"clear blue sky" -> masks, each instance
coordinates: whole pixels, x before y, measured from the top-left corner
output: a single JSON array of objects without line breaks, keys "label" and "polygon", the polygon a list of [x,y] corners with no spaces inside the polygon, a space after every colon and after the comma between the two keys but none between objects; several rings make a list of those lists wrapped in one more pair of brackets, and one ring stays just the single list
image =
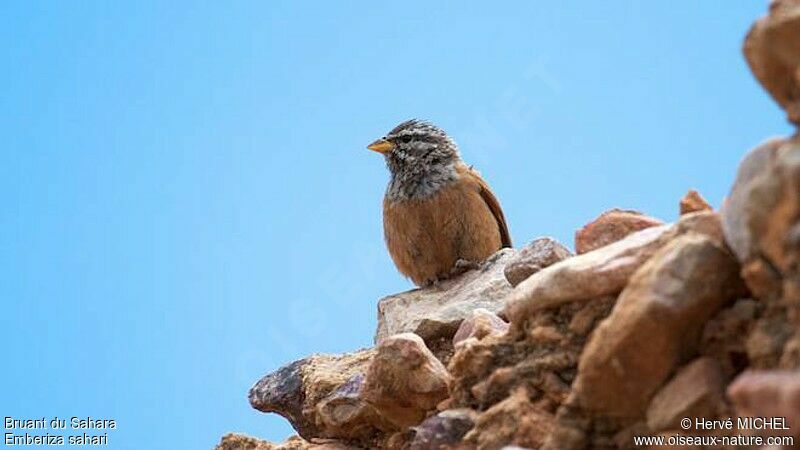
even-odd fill
[{"label": "clear blue sky", "polygon": [[249,409],[246,390],[264,373],[313,352],[343,352],[372,344],[378,298],[411,287],[395,270],[383,247],[379,207],[388,175],[381,157],[363,147],[404,119],[421,116],[443,126],[460,145],[465,160],[481,170],[501,200],[517,245],[547,234],[571,246],[574,230],[608,207],[635,208],[668,220],[676,218],[679,198],[690,188],[697,188],[717,207],[727,191],[743,153],[762,140],[789,131],[782,114],[752,78],[740,53],[741,41],[751,22],[765,12],[767,2],[697,2],[483,2],[429,5],[425,2],[205,2],[3,2],[0,6],[0,61],[0,129],[4,142],[0,151],[0,279],[2,356],[0,415],[114,417],[119,423],[109,449],[211,449],[223,433],[234,430],[276,440],[291,434],[284,420]]}]

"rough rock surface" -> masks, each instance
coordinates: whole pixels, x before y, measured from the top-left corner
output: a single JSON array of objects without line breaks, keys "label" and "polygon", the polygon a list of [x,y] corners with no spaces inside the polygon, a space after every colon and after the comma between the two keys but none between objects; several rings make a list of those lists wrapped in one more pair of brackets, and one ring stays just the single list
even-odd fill
[{"label": "rough rock surface", "polygon": [[708,357],[701,357],[688,364],[677,371],[676,375],[655,394],[648,407],[646,416],[649,429],[656,431],[664,431],[680,428],[680,419],[687,417],[715,417],[723,395],[724,385],[724,379],[722,370],[715,359]]},{"label": "rough rock surface", "polygon": [[569,258],[546,268],[535,274],[514,288],[507,301],[506,316],[514,322],[516,318],[528,316],[535,311],[575,301],[584,301],[607,295],[616,295],[625,287],[631,275],[659,249],[677,236],[689,232],[696,232],[706,234],[719,241],[723,240],[718,217],[715,213],[701,212],[683,216],[677,224],[651,227],[631,234],[621,240],[588,253]]},{"label": "rough rock surface", "polygon": [[419,424],[425,417],[427,412],[434,410],[437,404],[448,397],[448,385],[450,376],[443,364],[432,354],[420,337],[412,333],[404,333],[384,339],[379,345],[367,371],[361,393],[361,397],[378,410],[379,414],[388,420],[399,429]]},{"label": "rough rock surface", "polygon": [[463,321],[453,337],[453,342],[454,346],[468,339],[474,338],[479,340],[490,335],[497,335],[505,333],[509,327],[508,323],[495,314],[482,308],[474,310],[472,316]]},{"label": "rough rock surface", "polygon": [[518,251],[510,260],[505,268],[505,276],[509,283],[514,287],[526,279],[531,275],[546,267],[572,256],[571,251],[552,238],[543,237],[534,240]]},{"label": "rough rock surface", "polygon": [[686,195],[680,200],[679,209],[681,215],[702,211],[710,211],[714,209],[711,206],[696,190],[693,189],[688,191]]},{"label": "rough rock surface", "polygon": [[788,430],[763,430],[764,435],[774,435],[778,434],[792,435],[800,439],[800,371],[748,371],[739,376],[728,388],[728,395],[741,417],[776,417],[785,419]]},{"label": "rough rock surface", "polygon": [[637,211],[616,209],[612,209],[603,213],[597,218],[577,231],[575,235],[575,249],[578,254],[583,254],[618,241],[634,232],[656,226],[663,225],[663,221],[647,216]]},{"label": "rough rock surface", "polygon": [[470,271],[458,277],[444,281],[437,286],[417,289],[380,299],[378,306],[378,327],[375,338],[376,343],[392,335],[408,332],[412,332],[420,336],[431,346],[438,340],[450,340],[462,321],[471,315],[476,308],[483,308],[496,313],[501,312],[505,304],[505,300],[512,287],[505,278],[504,269],[516,253],[513,249],[504,249],[491,257],[483,269]]},{"label": "rough rock surface", "polygon": [[308,440],[315,438],[338,438],[368,441],[379,431],[392,428],[387,421],[378,415],[376,411],[359,397],[364,375],[375,353],[372,349],[343,355],[315,355],[289,364],[265,376],[252,387],[249,394],[250,405],[261,412],[275,412],[284,416],[301,436]]},{"label": "rough rock surface", "polygon": [[[611,315],[596,330],[583,352],[570,400],[573,407],[615,418],[640,418],[652,396],[678,364],[694,353],[704,324],[727,302],[742,292],[738,277],[738,267],[733,257],[707,237],[697,234],[689,234],[675,239],[663,248],[638,270],[620,296]],[[596,389],[601,384],[604,389]]]},{"label": "rough rock surface", "polygon": [[410,444],[411,450],[439,449],[443,446],[453,446],[459,444],[463,438],[474,426],[475,412],[469,409],[455,409],[442,412],[430,417],[419,425],[413,428],[413,432],[414,436]]},{"label": "rough rock surface", "polygon": [[280,444],[274,444],[247,436],[238,434],[231,433],[224,436],[219,444],[215,447],[215,450],[312,450],[357,450],[357,447],[350,446],[337,442],[333,442],[318,444],[313,444],[295,436]]},{"label": "rough rock surface", "polygon": [[[741,430],[682,430],[679,421],[685,417],[701,417],[708,420],[761,416],[785,417],[794,437],[800,440],[800,321],[800,136],[768,141],[746,155],[719,214],[692,190],[681,201],[681,217],[673,224],[663,224],[644,215],[619,210],[606,213],[579,232],[578,256],[571,256],[555,241],[539,239],[518,252],[508,249],[498,253],[480,270],[471,271],[438,286],[390,296],[380,301],[376,348],[340,355],[312,355],[265,375],[249,392],[253,408],[285,416],[301,436],[277,445],[238,435],[225,435],[217,450],[394,449],[458,449],[467,450],[534,449],[635,448],[634,436],[736,436]],[[798,64],[800,52],[800,0],[774,0],[768,17],[755,24],[744,48],[755,75],[795,122],[798,118]]]},{"label": "rough rock surface", "polygon": [[757,21],[748,34],[744,46],[744,53],[753,73],[774,99],[786,112],[790,121],[800,125],[800,69],[800,35],[797,31],[800,27],[800,0],[773,0],[769,15]]}]

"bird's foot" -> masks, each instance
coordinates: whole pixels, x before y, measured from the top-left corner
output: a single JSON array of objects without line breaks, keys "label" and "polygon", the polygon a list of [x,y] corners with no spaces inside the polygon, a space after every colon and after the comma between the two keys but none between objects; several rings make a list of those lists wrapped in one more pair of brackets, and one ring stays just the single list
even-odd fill
[{"label": "bird's foot", "polygon": [[471,270],[482,270],[483,266],[481,262],[472,261],[463,259],[458,259],[455,263],[453,267],[450,272],[450,277],[462,274]]}]

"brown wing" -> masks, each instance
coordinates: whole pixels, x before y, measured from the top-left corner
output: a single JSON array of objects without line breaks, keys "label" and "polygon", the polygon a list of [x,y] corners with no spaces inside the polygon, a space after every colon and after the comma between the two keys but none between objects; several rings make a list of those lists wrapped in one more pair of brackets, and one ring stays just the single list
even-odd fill
[{"label": "brown wing", "polygon": [[500,231],[501,237],[502,247],[512,247],[512,243],[506,220],[503,212],[498,200],[491,190],[487,183],[482,178],[478,172],[470,167],[464,166],[463,171],[464,175],[468,176],[477,182],[480,188],[480,194],[482,198],[486,203],[496,220]]}]

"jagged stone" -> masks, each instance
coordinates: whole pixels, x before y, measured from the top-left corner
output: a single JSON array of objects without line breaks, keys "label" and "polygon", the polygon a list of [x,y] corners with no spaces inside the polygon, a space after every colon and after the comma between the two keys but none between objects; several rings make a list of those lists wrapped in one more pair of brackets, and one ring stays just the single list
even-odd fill
[{"label": "jagged stone", "polygon": [[520,387],[530,389],[538,408],[552,414],[567,396],[586,337],[597,322],[607,315],[614,301],[614,297],[603,297],[587,303],[571,303],[552,310],[542,311],[527,318],[524,324],[520,324],[501,335],[490,335],[481,340],[468,339],[459,344],[447,367],[452,375],[450,407],[470,407],[483,410],[504,399],[509,393]]},{"label": "jagged stone", "polygon": [[471,315],[476,308],[483,308],[496,313],[500,312],[505,305],[505,300],[512,287],[505,278],[504,269],[515,253],[514,249],[503,249],[488,259],[483,269],[470,271],[452,279],[446,280],[435,286],[413,290],[383,298],[378,305],[378,324],[375,340],[376,344],[390,336],[401,333],[412,332],[418,335],[433,347],[433,342],[439,339],[445,339],[449,342],[462,321]]},{"label": "jagged stone", "polygon": [[318,444],[311,443],[295,436],[291,437],[281,444],[275,444],[240,434],[230,433],[222,437],[221,442],[215,447],[215,450],[357,450],[357,447],[353,447],[337,442],[329,442]]},{"label": "jagged stone", "polygon": [[[762,429],[764,436],[792,435],[800,439],[800,371],[749,371],[742,374],[729,385],[727,393],[739,416],[745,418],[784,418],[789,430],[777,429]],[[742,431],[756,431],[752,429]]]},{"label": "jagged stone", "polygon": [[577,254],[583,254],[618,241],[637,231],[656,226],[663,225],[663,221],[645,215],[639,212],[630,210],[613,209],[603,213],[597,218],[577,231],[575,235],[575,248]]},{"label": "jagged stone", "polygon": [[[277,446],[271,443],[244,435],[233,433],[229,433],[222,437],[221,441],[215,448],[215,450],[275,450]],[[308,447],[297,446],[297,450],[303,449]]]},{"label": "jagged stone", "polygon": [[377,431],[386,431],[394,428],[391,421],[381,416],[379,412],[361,398],[365,377],[363,373],[357,373],[315,405],[316,419],[326,432],[326,436],[336,436],[336,438],[360,441],[370,440],[374,437]]},{"label": "jagged stone", "polygon": [[796,125],[800,125],[800,31],[800,0],[773,0],[770,6],[769,14],[755,23],[748,34],[744,44],[744,53],[752,71],[756,77],[773,98],[787,113],[788,119]]},{"label": "jagged stone", "polygon": [[402,333],[382,340],[376,349],[376,353],[367,370],[361,397],[378,410],[381,415],[396,425],[398,429],[418,424],[430,410],[434,410],[437,404],[448,397],[450,376],[447,370],[426,346],[420,337],[412,333]]},{"label": "jagged stone", "polygon": [[679,208],[680,215],[683,215],[695,212],[706,211],[712,211],[713,209],[709,203],[702,197],[698,191],[690,189],[680,201]]},{"label": "jagged stone", "polygon": [[719,216],[712,212],[706,211],[684,215],[676,224],[651,227],[631,234],[621,240],[591,252],[569,258],[539,271],[514,288],[507,301],[506,316],[512,323],[524,323],[525,318],[540,310],[575,301],[586,301],[605,296],[618,294],[627,283],[630,276],[660,248],[677,236],[690,232],[705,234],[719,243],[723,240]]},{"label": "jagged stone", "polygon": [[721,368],[713,358],[702,357],[695,360],[678,370],[675,376],[658,391],[651,401],[647,411],[647,425],[651,431],[662,431],[680,428],[680,420],[687,417],[694,418],[708,418],[715,417],[724,392],[724,380]]},{"label": "jagged stone", "polygon": [[360,441],[369,441],[381,430],[387,427],[387,422],[354,394],[360,389],[361,378],[376,351],[369,349],[342,355],[315,355],[296,361],[265,376],[250,389],[249,398],[251,405],[259,411],[278,413],[287,419],[302,437],[308,440],[316,438],[337,438]]},{"label": "jagged stone", "polygon": [[476,415],[474,411],[465,408],[443,411],[426,419],[419,425],[413,428],[414,436],[410,444],[410,450],[438,450],[444,448],[449,448],[460,443],[465,435],[473,428]]},{"label": "jagged stone", "polygon": [[497,449],[509,445],[533,448],[539,448],[545,436],[549,434],[553,419],[552,415],[537,408],[535,404],[531,402],[525,389],[517,389],[508,397],[479,415],[475,423],[475,427],[465,436],[465,440],[476,445],[480,449]]},{"label": "jagged stone", "polygon": [[760,299],[773,299],[788,296],[795,301],[800,300],[800,240],[800,138],[792,140],[770,140],[751,151],[743,160],[730,193],[722,208],[723,228],[727,240],[743,266],[743,275],[753,293]]},{"label": "jagged stone", "polygon": [[732,256],[707,236],[691,233],[677,238],[658,251],[632,278],[618,300],[612,313],[594,331],[581,356],[578,373],[568,403],[594,415],[615,418],[635,418],[641,416],[651,397],[666,379],[676,365],[694,352],[705,322],[727,302],[743,292],[738,276],[738,266]]},{"label": "jagged stone", "polygon": [[518,251],[510,260],[505,267],[504,272],[506,278],[512,286],[516,286],[534,273],[557,262],[572,256],[572,252],[554,239],[547,237],[542,237],[534,240]]},{"label": "jagged stone", "polygon": [[471,316],[462,322],[458,329],[453,337],[453,344],[455,345],[467,339],[472,338],[481,339],[487,336],[505,333],[509,329],[509,324],[492,312],[482,308],[475,309]]},{"label": "jagged stone", "polygon": [[518,285],[509,296],[506,315],[512,323],[523,322],[526,317],[539,310],[578,300],[586,300],[616,294],[622,290],[631,274],[670,238],[671,225],[663,225],[646,229],[632,234],[622,240],[601,248],[595,251],[572,257],[541,270]]},{"label": "jagged stone", "polygon": [[751,363],[748,354],[746,343],[752,326],[763,310],[763,305],[751,298],[744,298],[736,301],[733,305],[724,309],[706,324],[700,346],[700,354],[714,358],[719,363],[727,379],[740,372]]}]

